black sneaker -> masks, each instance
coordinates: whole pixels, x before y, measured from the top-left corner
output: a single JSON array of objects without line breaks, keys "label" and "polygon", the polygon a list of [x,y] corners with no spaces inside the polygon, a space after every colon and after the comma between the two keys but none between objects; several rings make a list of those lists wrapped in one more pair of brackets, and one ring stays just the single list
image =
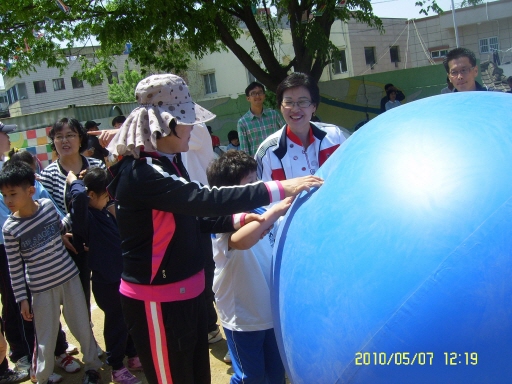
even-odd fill
[{"label": "black sneaker", "polygon": [[0,375],[0,384],[11,383],[15,383],[20,382],[26,380],[29,374],[28,371],[24,370],[15,371],[8,369],[7,371]]},{"label": "black sneaker", "polygon": [[87,370],[84,375],[82,382],[82,384],[102,384],[101,377],[98,371],[94,370]]}]

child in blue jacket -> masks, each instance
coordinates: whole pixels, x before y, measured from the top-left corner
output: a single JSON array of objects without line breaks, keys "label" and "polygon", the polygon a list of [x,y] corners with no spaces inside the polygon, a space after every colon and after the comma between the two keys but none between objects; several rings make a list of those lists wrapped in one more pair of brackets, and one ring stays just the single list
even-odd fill
[{"label": "child in blue jacket", "polygon": [[[67,182],[71,185],[72,207],[71,216],[73,224],[73,235],[77,234],[85,240],[89,250],[88,264],[92,272],[92,291],[97,305],[105,313],[104,328],[104,338],[106,346],[107,362],[112,368],[112,382],[122,384],[138,384],[142,383],[129,370],[138,370],[142,369],[135,347],[126,327],[122,311],[119,289],[123,264],[120,236],[115,217],[105,208],[110,198],[107,192],[107,171],[99,167],[94,167],[87,170],[82,180],[78,180],[74,173],[69,172]],[[124,355],[128,356],[128,370],[123,364]]]}]

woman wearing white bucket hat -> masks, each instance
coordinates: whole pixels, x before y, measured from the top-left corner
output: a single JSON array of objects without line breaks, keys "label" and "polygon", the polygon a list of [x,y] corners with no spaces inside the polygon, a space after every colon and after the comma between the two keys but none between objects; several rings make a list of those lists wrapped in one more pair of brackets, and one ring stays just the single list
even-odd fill
[{"label": "woman wearing white bucket hat", "polygon": [[312,176],[280,182],[259,182],[242,187],[209,188],[190,181],[178,153],[188,151],[188,143],[193,124],[209,121],[216,116],[192,101],[186,83],[175,74],[152,75],[141,81],[136,88],[136,97],[140,106],[131,113],[108,147],[111,153],[124,156],[120,162],[110,168],[113,179],[108,188],[111,195],[116,201],[116,210],[122,242],[124,265],[121,287],[124,314],[149,383],[173,382],[182,384],[210,383],[206,309],[204,297],[204,259],[199,238],[201,229],[209,232],[237,230],[244,221],[245,214],[209,219],[197,219],[233,214],[265,205],[322,184],[322,179]]}]

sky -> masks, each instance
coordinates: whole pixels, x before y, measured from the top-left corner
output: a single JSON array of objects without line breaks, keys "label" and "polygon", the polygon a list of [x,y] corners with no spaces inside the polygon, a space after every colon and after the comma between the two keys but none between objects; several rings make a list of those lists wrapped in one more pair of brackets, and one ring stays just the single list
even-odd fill
[{"label": "sky", "polygon": [[[407,18],[420,18],[425,16],[419,14],[420,7],[415,6],[416,0],[372,0],[372,6],[375,14],[380,17]],[[445,11],[451,10],[451,0],[437,0],[438,5]],[[4,84],[2,76],[0,74],[0,88],[4,88]],[[454,0],[456,6],[462,0]]]}]

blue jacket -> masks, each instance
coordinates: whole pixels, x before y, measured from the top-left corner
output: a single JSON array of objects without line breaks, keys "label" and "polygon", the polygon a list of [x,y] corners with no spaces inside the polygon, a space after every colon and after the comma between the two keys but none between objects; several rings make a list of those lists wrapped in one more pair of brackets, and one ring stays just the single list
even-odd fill
[{"label": "blue jacket", "polygon": [[72,229],[73,235],[77,235],[84,240],[89,248],[88,259],[88,265],[92,272],[92,280],[104,283],[120,283],[123,266],[123,260],[121,246],[121,241],[116,219],[110,214],[106,208],[99,210],[89,206],[89,198],[82,180],[76,180],[71,184],[70,191],[72,202],[71,218],[73,224]]}]

